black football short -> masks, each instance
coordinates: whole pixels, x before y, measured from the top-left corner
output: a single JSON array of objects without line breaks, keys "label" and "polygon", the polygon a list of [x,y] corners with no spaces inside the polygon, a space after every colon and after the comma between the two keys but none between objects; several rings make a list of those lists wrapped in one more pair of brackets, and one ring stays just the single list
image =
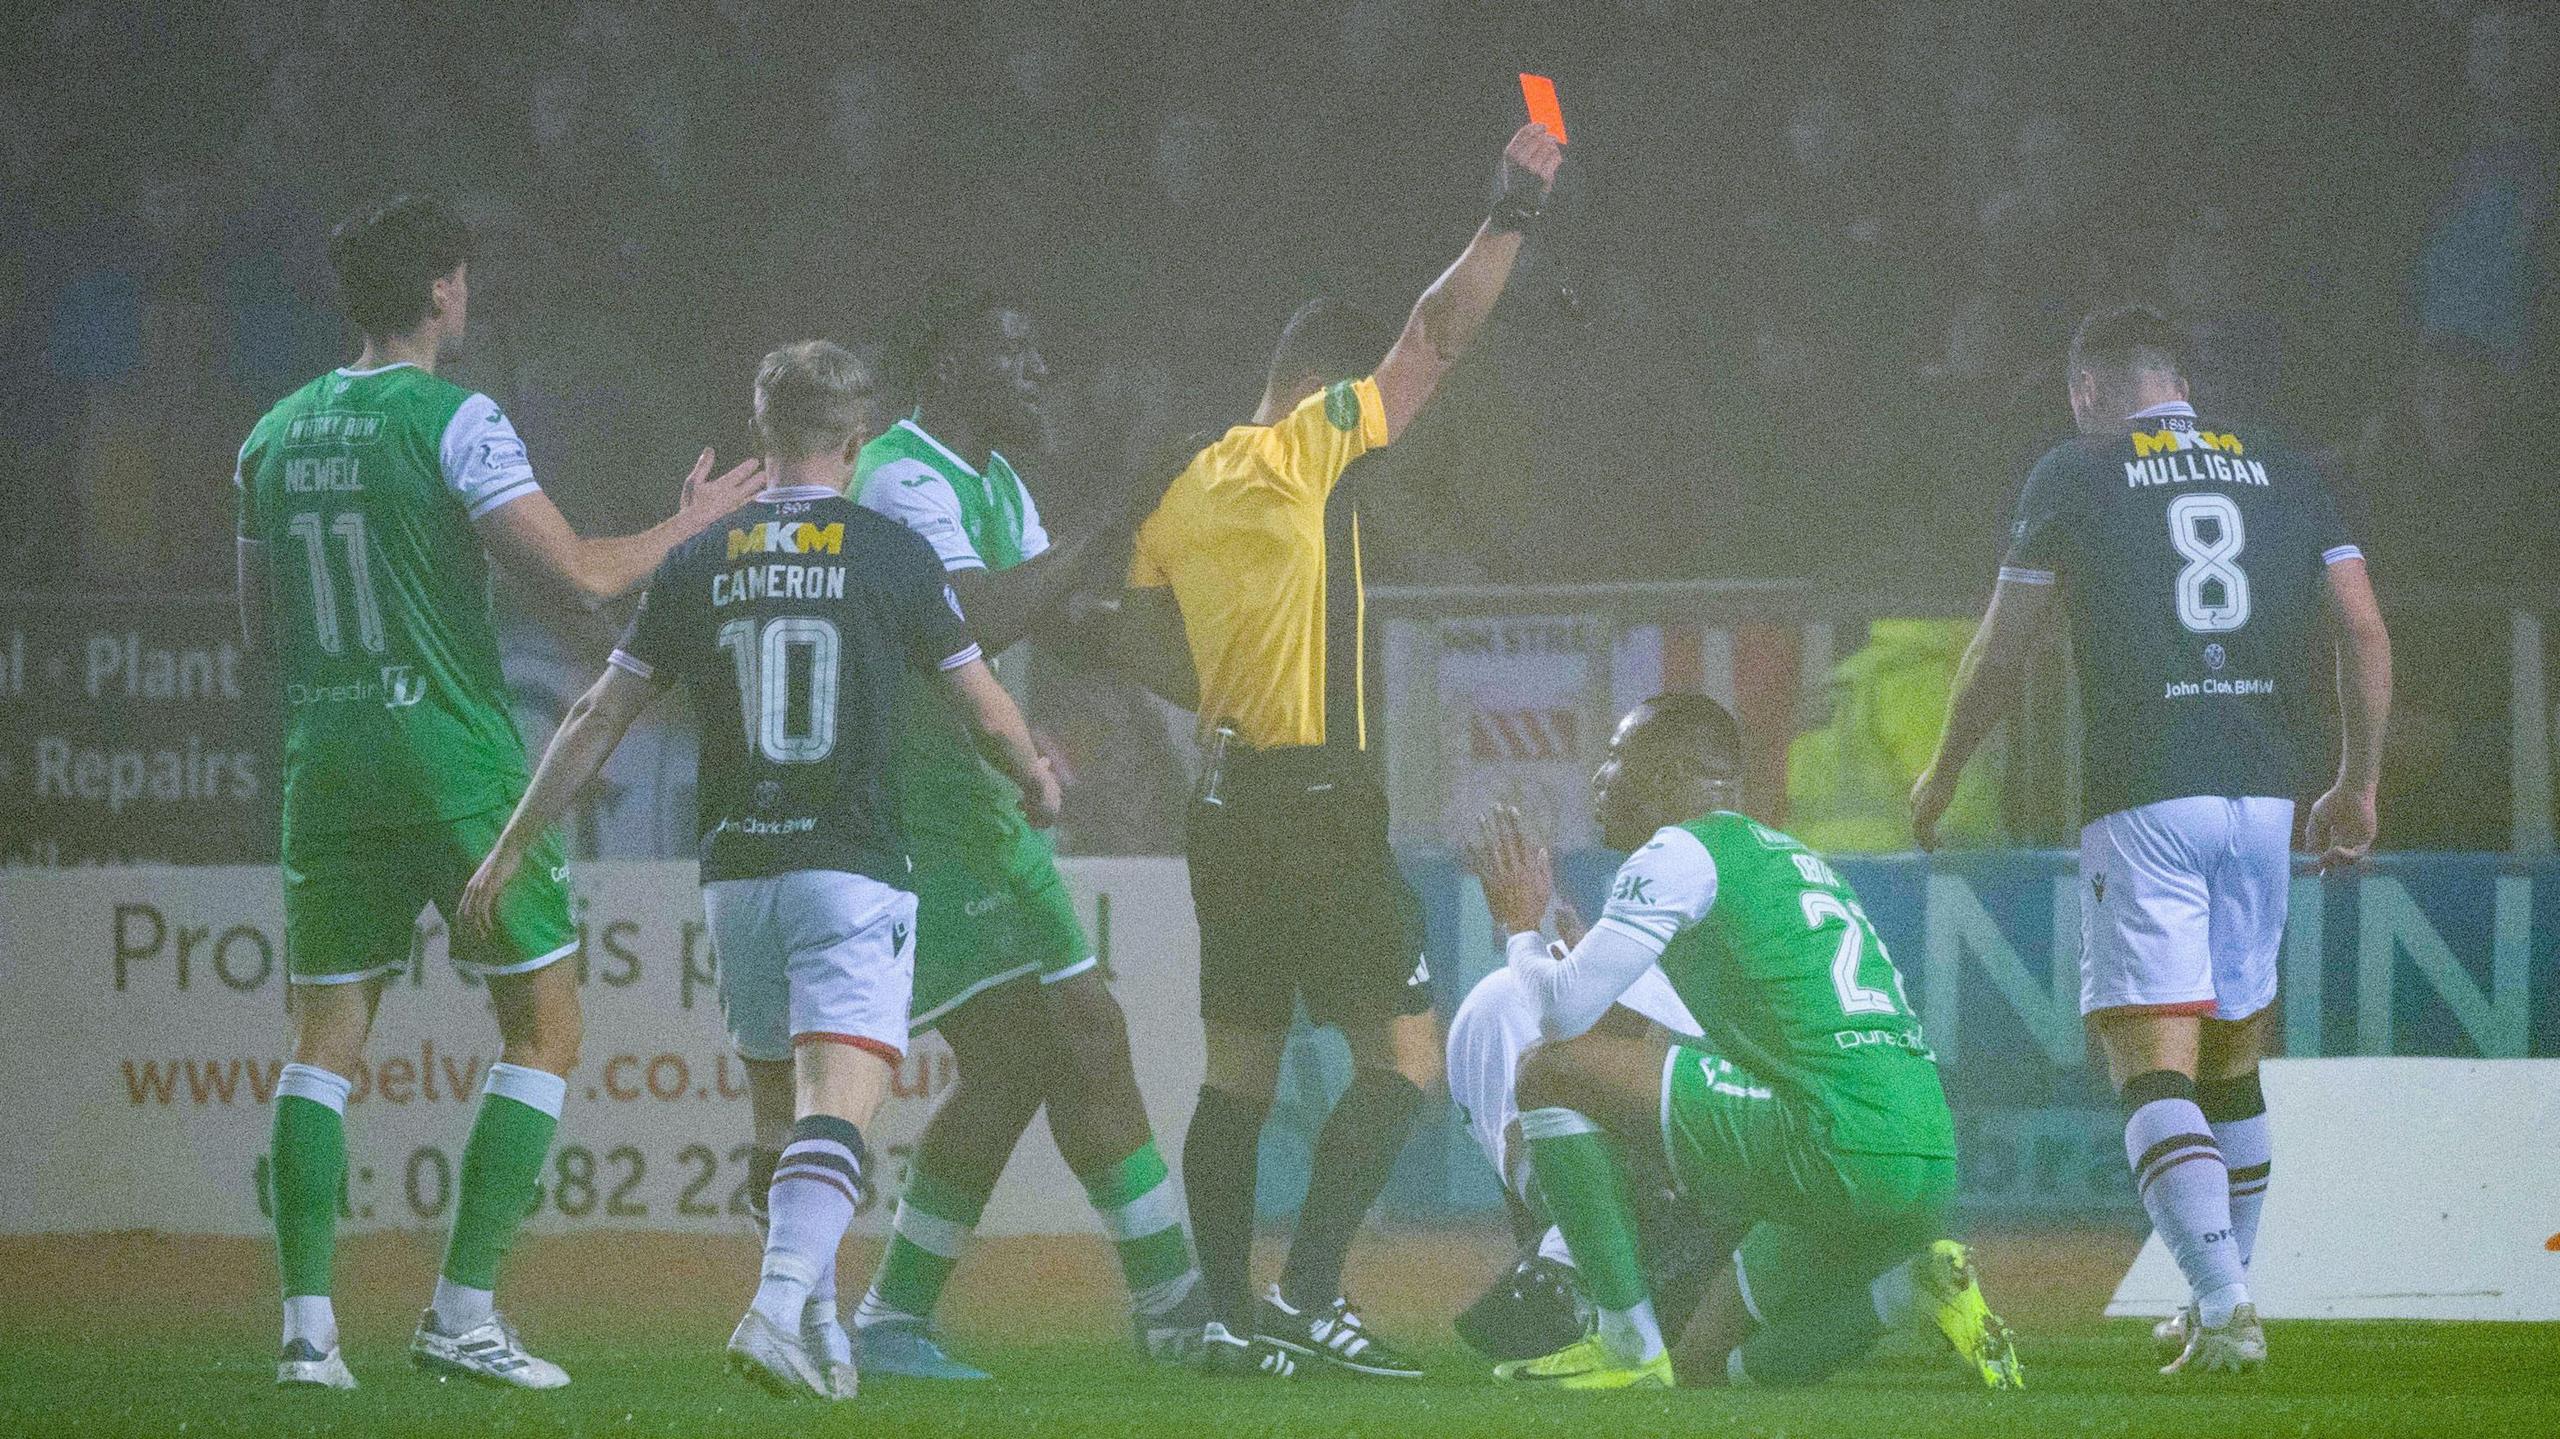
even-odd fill
[{"label": "black football short", "polygon": [[1211,1023],[1254,1032],[1285,1030],[1293,1021],[1293,1000],[1303,996],[1310,1019],[1320,1024],[1379,1022],[1432,1007],[1420,904],[1389,850],[1387,802],[1371,765],[1328,765],[1317,751],[1277,751],[1231,759],[1212,799],[1194,800],[1188,822],[1189,872],[1201,938],[1200,1013]]}]

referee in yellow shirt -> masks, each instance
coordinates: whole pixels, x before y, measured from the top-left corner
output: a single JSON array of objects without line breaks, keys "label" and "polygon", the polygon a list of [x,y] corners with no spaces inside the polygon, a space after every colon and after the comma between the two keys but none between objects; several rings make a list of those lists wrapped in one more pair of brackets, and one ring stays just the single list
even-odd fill
[{"label": "referee in yellow shirt", "polygon": [[[1406,429],[1493,309],[1563,157],[1559,141],[1532,123],[1505,148],[1501,199],[1458,259],[1422,296],[1381,360],[1384,330],[1331,299],[1308,303],[1283,330],[1257,414],[1198,452],[1139,531],[1123,610],[1134,645],[1189,659],[1208,765],[1188,823],[1189,874],[1200,927],[1207,1076],[1187,1135],[1182,1166],[1210,1314],[1203,1352],[1213,1369],[1286,1375],[1302,1360],[1378,1377],[1418,1377],[1420,1368],[1376,1340],[1341,1293],[1348,1244],[1382,1188],[1440,1065],[1416,900],[1394,865],[1373,704],[1376,651],[1366,630],[1359,513],[1344,470]],[[1309,1190],[1281,1279],[1255,1303],[1249,1273],[1259,1132],[1271,1103],[1296,997],[1317,1023],[1336,1025],[1348,1040],[1355,1076],[1317,1140]]]}]

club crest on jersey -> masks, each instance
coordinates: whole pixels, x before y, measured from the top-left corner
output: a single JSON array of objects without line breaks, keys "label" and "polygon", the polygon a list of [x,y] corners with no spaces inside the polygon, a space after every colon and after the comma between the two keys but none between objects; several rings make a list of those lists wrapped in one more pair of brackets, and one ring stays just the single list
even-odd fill
[{"label": "club crest on jersey", "polygon": [[406,665],[387,665],[381,667],[380,674],[384,708],[391,710],[413,707],[423,702],[427,689],[427,678]]},{"label": "club crest on jersey", "polygon": [[729,529],[727,536],[726,557],[732,559],[754,554],[841,554],[844,528],[841,522],[819,525],[803,521],[761,521],[749,526]]}]

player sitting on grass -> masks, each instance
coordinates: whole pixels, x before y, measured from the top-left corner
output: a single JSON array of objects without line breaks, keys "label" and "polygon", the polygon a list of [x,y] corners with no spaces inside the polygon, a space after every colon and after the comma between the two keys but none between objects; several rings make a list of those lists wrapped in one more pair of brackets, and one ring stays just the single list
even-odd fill
[{"label": "player sitting on grass", "polygon": [[[949,695],[913,680],[902,691],[898,763],[920,915],[912,1031],[942,1030],[960,1073],[919,1138],[888,1241],[855,1317],[863,1366],[873,1372],[964,1381],[988,1376],[944,1353],[930,1328],[944,1286],[1022,1134],[1045,1104],[1051,1133],[1117,1250],[1139,1346],[1153,1358],[1184,1359],[1207,1321],[1180,1203],[1137,1088],[1126,1024],[1056,865],[1051,839],[1024,822],[1015,783],[986,764]],[[906,526],[932,546],[990,658],[1000,653],[1055,610],[1097,559],[1116,561],[1143,507],[1107,517],[1085,536],[1053,546],[1028,487],[1008,459],[1042,449],[1044,363],[1030,318],[1018,305],[983,292],[948,296],[934,306],[910,360],[917,410],[860,450],[853,492],[861,504]]]},{"label": "player sitting on grass", "polygon": [[795,1118],[771,1174],[760,1288],[727,1345],[734,1365],[778,1393],[844,1399],[855,1391],[852,1355],[829,1347],[812,1305],[833,1306],[835,1254],[863,1193],[868,1155],[862,1132],[883,1100],[907,1035],[916,908],[894,796],[898,681],[908,673],[929,676],[950,695],[957,721],[1013,775],[1032,824],[1055,820],[1058,790],[1011,701],[986,666],[931,549],[903,529],[847,500],[848,451],[869,429],[870,379],[858,360],[835,345],[812,340],[768,354],[755,380],[755,419],[773,484],[724,534],[682,547],[662,565],[600,680],[571,707],[516,812],[463,899],[467,920],[483,928],[517,866],[663,688],[685,680],[704,718],[698,812],[705,911],[717,955],[722,1011],[741,1055],[792,1066]]},{"label": "player sitting on grass", "polygon": [[[271,651],[286,707],[281,850],[293,1060],[282,1068],[273,1119],[271,1200],[284,1298],[278,1384],[351,1390],[330,1296],[335,1232],[347,1169],[344,1107],[387,979],[405,968],[422,907],[453,919],[455,900],[527,781],[489,602],[491,557],[516,574],[597,602],[635,589],[669,550],[734,510],[759,487],[754,461],[708,481],[712,452],[701,453],[676,516],[638,535],[579,538],[537,483],[520,438],[494,402],[435,374],[466,333],[471,232],[440,202],[404,195],[338,226],[328,244],[347,315],[364,337],[359,357],[282,399],[254,428],[238,456],[238,586],[245,647]],[[493,1290],[551,1143],[581,1038],[577,966],[556,963],[579,949],[556,845],[532,838],[533,864],[495,903],[495,924],[450,934],[453,963],[485,981],[503,1042],[462,1157],[459,1199],[437,1286],[411,1345],[420,1368],[524,1388],[558,1388],[569,1376],[526,1351],[494,1306]]]},{"label": "player sitting on grass", "polygon": [[[1568,1247],[1539,1207],[1526,1141],[1519,1134],[1516,1082],[1520,1057],[1540,1039],[1540,1012],[1519,978],[1506,967],[1488,972],[1469,992],[1449,1022],[1446,1071],[1452,1097],[1470,1133],[1500,1178],[1520,1255],[1454,1322],[1459,1338],[1497,1361],[1538,1357],[1582,1337],[1589,1317]],[[1659,1169],[1630,1179],[1648,1283],[1668,1327],[1677,1330],[1726,1252],[1670,1190]],[[1696,1038],[1700,1029],[1657,968],[1632,984],[1594,1028],[1641,1036],[1656,1024],[1671,1034]],[[1558,901],[1556,922],[1561,954],[1580,942],[1587,929],[1570,903]]]},{"label": "player sitting on grass", "polygon": [[[1553,869],[1507,809],[1490,816],[1470,854],[1496,924],[1509,934],[1506,962],[1534,998],[1547,1041],[1523,1057],[1517,1097],[1538,1189],[1563,1232],[1598,1320],[1595,1333],[1542,1358],[1499,1364],[1496,1379],[1574,1389],[1669,1387],[1675,1372],[1640,1268],[1618,1148],[1659,1148],[1676,1185],[1710,1221],[1743,1234],[1730,1276],[1720,1279],[1685,1347],[1692,1383],[1804,1384],[1829,1376],[1890,1331],[1934,1323],[1972,1369],[1994,1389],[2023,1383],[2007,1328],[1984,1304],[1965,1248],[1942,1235],[1958,1187],[1952,1124],[1937,1071],[1889,958],[1840,876],[1800,842],[1737,813],[1739,741],[1733,717],[1705,696],[1671,694],[1641,704],[1619,723],[1593,784],[1604,842],[1634,852],[1615,878],[1602,918],[1565,958],[1552,958],[1536,930],[1552,899]],[[1703,1043],[1595,1032],[1612,1003],[1657,963],[1706,1034]]]}]

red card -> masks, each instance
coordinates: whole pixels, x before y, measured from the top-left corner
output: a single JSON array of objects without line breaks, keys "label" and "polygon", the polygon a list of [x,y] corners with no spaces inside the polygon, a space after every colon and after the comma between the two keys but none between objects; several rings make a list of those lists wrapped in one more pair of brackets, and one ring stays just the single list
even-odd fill
[{"label": "red card", "polygon": [[1519,77],[1529,120],[1545,126],[1561,145],[1568,139],[1555,85],[1549,76],[1524,72]]}]

